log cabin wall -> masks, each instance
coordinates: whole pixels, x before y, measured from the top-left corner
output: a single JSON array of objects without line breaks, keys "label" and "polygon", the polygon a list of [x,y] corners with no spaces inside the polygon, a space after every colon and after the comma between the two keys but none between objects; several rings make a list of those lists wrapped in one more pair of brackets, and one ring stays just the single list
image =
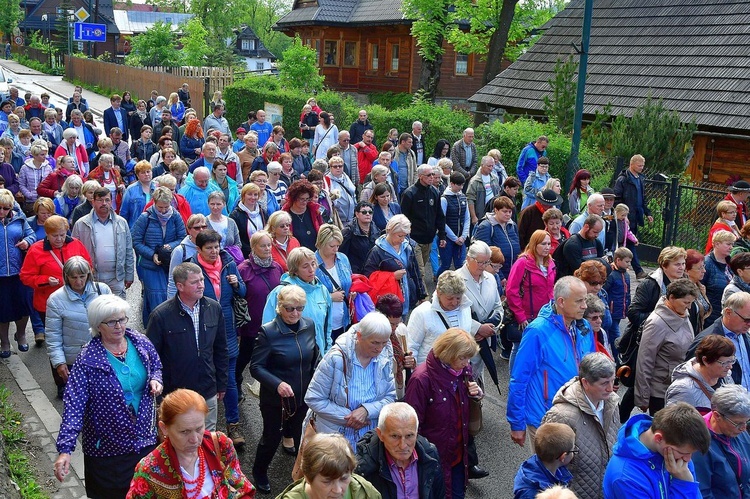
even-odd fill
[{"label": "log cabin wall", "polygon": [[750,181],[750,172],[748,168],[750,164],[750,137],[746,140],[742,139],[716,136],[694,135],[694,153],[687,170],[694,181],[708,181],[723,184],[730,178],[737,177]]}]

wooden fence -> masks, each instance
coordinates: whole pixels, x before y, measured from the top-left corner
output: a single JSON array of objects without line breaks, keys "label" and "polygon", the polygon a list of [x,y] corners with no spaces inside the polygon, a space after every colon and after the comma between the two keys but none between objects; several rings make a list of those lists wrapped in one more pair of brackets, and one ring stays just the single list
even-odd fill
[{"label": "wooden fence", "polygon": [[132,67],[82,58],[65,56],[65,78],[71,80],[76,79],[91,85],[98,85],[103,88],[118,90],[129,90],[134,98],[148,100],[152,90],[157,90],[160,95],[168,96],[172,92],[176,92],[184,82],[190,85],[192,104],[201,120],[205,115],[205,110],[212,94],[206,98],[206,90],[210,90],[210,77],[198,76],[188,76],[149,69]]},{"label": "wooden fence", "polygon": [[28,46],[17,47],[16,50],[30,59],[34,60],[51,67],[60,67],[64,65],[64,60],[62,55],[58,53],[55,53],[51,55],[39,49]]},{"label": "wooden fence", "polygon": [[234,70],[230,67],[194,67],[188,66],[172,67],[150,66],[143,68],[150,71],[167,73],[184,78],[200,78],[204,79],[208,78],[208,85],[209,101],[215,91],[222,91],[227,86],[231,85],[234,81]]}]

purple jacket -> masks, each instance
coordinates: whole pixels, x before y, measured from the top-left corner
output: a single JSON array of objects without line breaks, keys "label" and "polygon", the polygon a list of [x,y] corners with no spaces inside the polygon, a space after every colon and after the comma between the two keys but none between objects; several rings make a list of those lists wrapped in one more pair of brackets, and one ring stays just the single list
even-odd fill
[{"label": "purple jacket", "polygon": [[9,163],[5,163],[0,164],[0,174],[5,180],[5,188],[12,192],[15,196],[19,192],[20,186],[14,168]]},{"label": "purple jacket", "polygon": [[251,255],[250,257],[238,265],[239,276],[246,284],[246,298],[251,321],[237,330],[238,335],[243,338],[256,338],[262,325],[263,311],[269,294],[275,287],[279,285],[281,276],[284,272],[277,262],[273,261],[271,267],[262,267],[256,264]]},{"label": "purple jacket", "polygon": [[[440,458],[443,475],[446,486],[446,498],[451,499],[451,464],[456,453],[456,447],[460,445],[466,475],[468,478],[468,449],[469,394],[463,379],[465,375],[471,376],[471,367],[467,365],[459,379],[452,375],[434,355],[431,349],[425,362],[417,366],[410,379],[406,389],[404,400],[416,410],[419,422],[419,434],[436,445]],[[452,386],[458,379],[459,408],[457,404]],[[456,432],[459,422],[462,426],[462,439]]]},{"label": "purple jacket", "polygon": [[142,448],[157,444],[154,400],[147,383],[153,380],[162,383],[162,365],[154,346],[144,335],[128,329],[125,334],[132,342],[146,368],[148,379],[139,407],[135,423],[130,419],[123,391],[115,373],[108,360],[100,337],[94,338],[82,349],[71,371],[64,397],[64,409],[57,444],[57,452],[70,454],[74,451],[78,434],[83,431],[83,455],[95,457],[106,457],[138,452]]}]

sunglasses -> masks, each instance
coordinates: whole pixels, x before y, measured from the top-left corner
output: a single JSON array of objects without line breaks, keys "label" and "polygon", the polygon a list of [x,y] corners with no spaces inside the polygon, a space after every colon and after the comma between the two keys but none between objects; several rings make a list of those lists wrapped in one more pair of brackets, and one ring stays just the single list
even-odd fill
[{"label": "sunglasses", "polygon": [[286,311],[286,312],[290,313],[294,311],[301,312],[303,311],[305,307],[303,306],[292,307],[290,306],[285,306],[283,307]]},{"label": "sunglasses", "polygon": [[373,213],[373,211],[371,210],[361,210],[358,212],[364,215],[372,215]]}]

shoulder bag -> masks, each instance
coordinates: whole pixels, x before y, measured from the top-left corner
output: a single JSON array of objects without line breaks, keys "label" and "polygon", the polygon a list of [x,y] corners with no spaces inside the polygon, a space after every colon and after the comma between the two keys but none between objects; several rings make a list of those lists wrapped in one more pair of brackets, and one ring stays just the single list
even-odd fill
[{"label": "shoulder bag", "polygon": [[[482,400],[469,396],[469,412],[468,431],[470,436],[476,436],[481,432],[483,424],[482,404]],[[468,383],[472,381],[471,377],[465,374],[464,381],[468,391]]]}]

